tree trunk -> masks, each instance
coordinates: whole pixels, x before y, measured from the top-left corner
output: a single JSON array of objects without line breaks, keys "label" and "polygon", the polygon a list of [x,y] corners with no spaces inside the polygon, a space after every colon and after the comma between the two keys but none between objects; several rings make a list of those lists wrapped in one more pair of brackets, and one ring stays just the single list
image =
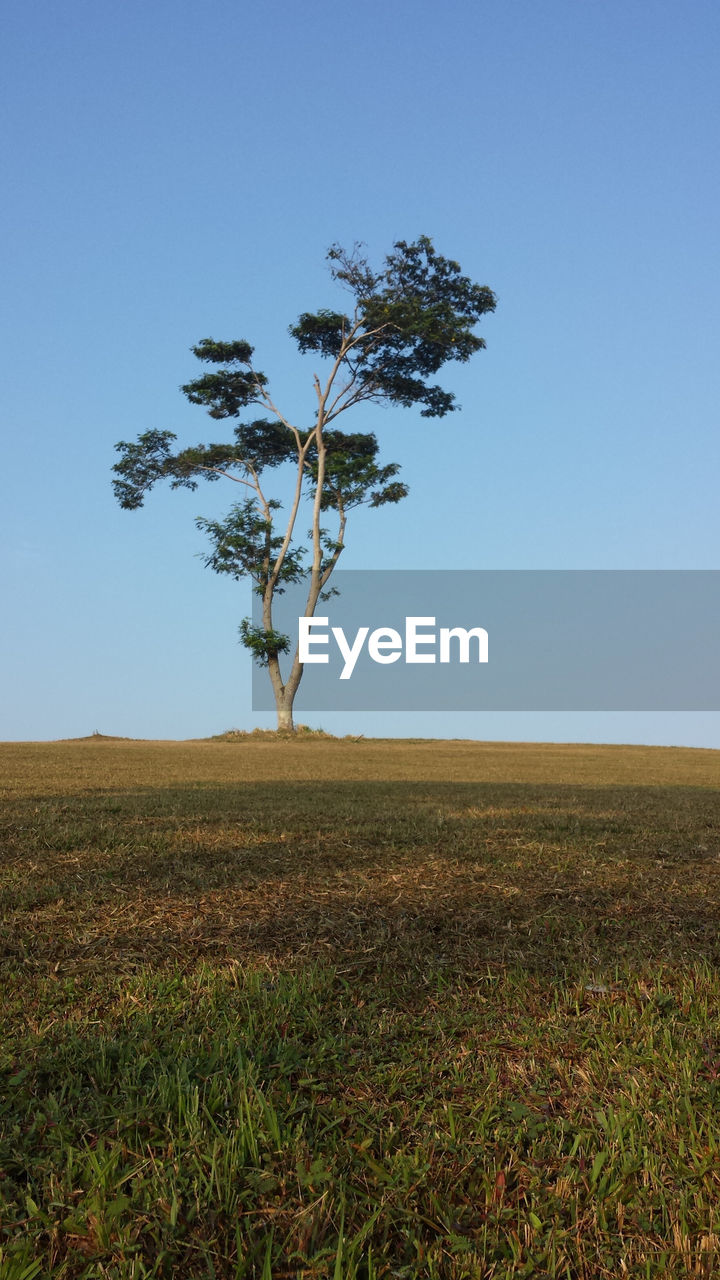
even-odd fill
[{"label": "tree trunk", "polygon": [[295,732],[292,707],[293,697],[289,697],[285,694],[281,698],[276,695],[277,717],[277,728],[279,732]]},{"label": "tree trunk", "polygon": [[294,732],[293,708],[294,700],[302,675],[303,667],[297,660],[297,656],[293,665],[293,669],[287,682],[283,682],[277,656],[271,657],[268,664],[270,677],[275,699],[277,714],[277,728],[279,732]]},{"label": "tree trunk", "polygon": [[[293,733],[295,729],[293,718],[293,703],[302,675],[302,665],[298,662],[296,653],[292,670],[287,682],[283,681],[277,653],[270,654],[268,661],[268,672],[274,694],[277,713],[277,731]],[[266,632],[272,630],[272,594],[266,592],[263,607],[263,622]]]}]

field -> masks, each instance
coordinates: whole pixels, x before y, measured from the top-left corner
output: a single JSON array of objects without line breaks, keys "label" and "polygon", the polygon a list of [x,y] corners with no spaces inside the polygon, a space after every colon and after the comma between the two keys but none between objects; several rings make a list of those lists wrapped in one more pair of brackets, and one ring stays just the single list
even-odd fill
[{"label": "field", "polygon": [[153,743],[106,739],[0,746],[0,973],[0,1280],[291,1277],[339,1280],[558,1277],[715,1277],[720,1268],[720,752],[680,749],[336,740],[309,735],[296,741],[253,737],[185,743]]}]

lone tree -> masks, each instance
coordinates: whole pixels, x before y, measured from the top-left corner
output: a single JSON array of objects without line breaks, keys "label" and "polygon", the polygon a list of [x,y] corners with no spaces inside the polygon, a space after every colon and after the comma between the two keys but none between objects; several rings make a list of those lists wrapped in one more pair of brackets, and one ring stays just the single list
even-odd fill
[{"label": "lone tree", "polygon": [[[395,463],[379,466],[377,437],[371,432],[345,433],[334,425],[341,415],[364,402],[420,407],[421,416],[438,419],[457,408],[453,394],[429,381],[448,360],[466,361],[486,344],[472,329],[484,314],[496,308],[494,292],[462,275],[459,264],[437,254],[429,237],[410,243],[396,241],[381,270],[372,270],[358,245],[349,253],[336,244],[328,252],[332,278],[343,285],[353,300],[347,312],[327,309],[303,313],[289,331],[302,353],[313,353],[324,361],[323,372],[313,377],[317,405],[312,426],[298,426],[275,406],[266,376],[252,365],[253,348],[245,341],[219,342],[207,337],[191,350],[213,369],[181,388],[191,403],[205,406],[212,419],[238,419],[254,405],[271,415],[238,422],[229,441],[174,450],[175,433],[150,429],[133,443],[119,442],[113,487],[122,508],[137,509],[157,480],[168,479],[171,487],[197,489],[198,479],[230,479],[248,491],[221,521],[198,518],[196,524],[210,537],[206,566],[237,579],[250,578],[262,602],[262,627],[245,618],[240,627],[241,640],[259,664],[267,667],[276,702],[279,730],[293,730],[293,703],[304,671],[296,650],[284,677],[280,658],[292,649],[290,638],[273,629],[273,599],[290,583],[307,582],[305,616],[313,616],[344,547],[348,511],[362,505],[376,507],[400,501],[408,493]],[[285,464],[294,466],[294,489],[287,516],[280,518],[281,502],[267,495],[265,474]],[[304,496],[312,503],[311,548],[296,545],[296,526]],[[326,512],[335,513],[333,533],[322,522]]]}]

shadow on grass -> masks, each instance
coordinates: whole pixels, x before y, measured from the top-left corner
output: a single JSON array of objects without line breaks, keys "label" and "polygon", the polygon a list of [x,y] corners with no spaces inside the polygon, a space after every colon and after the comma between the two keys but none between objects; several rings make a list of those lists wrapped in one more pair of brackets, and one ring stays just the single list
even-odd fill
[{"label": "shadow on grass", "polygon": [[438,968],[469,973],[506,964],[545,974],[704,960],[714,965],[720,960],[720,793],[707,788],[400,782],[326,782],[310,780],[99,791],[10,801],[3,818],[1,963],[63,973],[98,970],[121,973],[139,968],[259,960],[295,967],[327,958],[342,969],[377,968],[410,982]]}]

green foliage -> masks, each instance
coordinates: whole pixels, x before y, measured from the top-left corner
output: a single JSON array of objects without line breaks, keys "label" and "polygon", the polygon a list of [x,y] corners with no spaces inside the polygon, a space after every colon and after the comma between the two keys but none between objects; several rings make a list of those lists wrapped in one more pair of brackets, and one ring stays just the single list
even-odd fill
[{"label": "green foliage", "polygon": [[276,658],[281,654],[289,651],[291,642],[289,637],[272,629],[267,629],[254,625],[251,620],[246,618],[240,624],[239,631],[241,642],[252,654],[259,666],[267,667],[271,658]]},{"label": "green foliage", "polygon": [[[379,468],[375,461],[378,449],[376,437],[371,433],[347,434],[333,428],[325,432],[323,437],[326,450],[325,471],[321,509],[347,510],[360,505],[378,506],[388,502],[398,502],[409,493],[407,486],[401,483],[388,483],[399,473],[399,464],[391,464]],[[314,484],[318,478],[317,449],[312,447],[308,454],[309,471]]]},{"label": "green foliage", "polygon": [[[495,310],[496,298],[492,291],[462,275],[458,263],[437,254],[430,239],[424,235],[415,242],[396,241],[393,253],[386,257],[384,270],[374,273],[357,245],[351,254],[336,245],[328,252],[333,278],[343,283],[354,296],[356,315],[360,322],[357,343],[348,359],[366,399],[385,400],[407,407],[420,403],[422,416],[443,416],[457,407],[451,393],[423,381],[449,361],[465,362],[486,344],[472,329],[484,315]],[[336,313],[321,311],[315,314],[304,313],[290,330],[301,351],[337,356],[351,320]]]},{"label": "green foliage", "polygon": [[203,362],[224,363],[227,367],[216,374],[207,374],[181,388],[191,403],[206,406],[211,417],[218,419],[237,416],[241,409],[258,400],[258,396],[267,384],[265,375],[252,369],[251,362],[253,349],[246,341],[216,342],[212,339],[204,339],[191,350]]},{"label": "green foliage", "polygon": [[135,443],[120,441],[116,446],[116,450],[121,453],[121,461],[114,465],[113,470],[118,478],[113,481],[113,489],[120,506],[126,509],[135,509],[142,506],[145,493],[149,491],[158,479],[168,474],[168,469],[171,459],[169,443],[177,438],[171,431],[150,430],[140,435]]},{"label": "green foliage", "polygon": [[290,334],[296,338],[300,351],[304,353],[315,351],[326,357],[336,358],[341,350],[343,341],[351,327],[351,321],[346,315],[321,308],[317,313],[303,313],[296,324],[288,329]]},{"label": "green foliage", "polygon": [[[273,565],[282,545],[283,537],[274,533],[272,520],[258,510],[251,498],[232,506],[224,520],[214,521],[200,517],[196,518],[196,526],[207,534],[211,543],[211,550],[204,557],[204,564],[216,572],[229,575],[239,580],[249,576],[261,591],[267,586]],[[278,569],[276,592],[280,593],[286,583],[300,581],[304,574],[303,558],[305,554],[305,547],[297,547],[289,550]],[[268,503],[269,511],[278,510],[281,504],[271,499]]]},{"label": "green foliage", "polygon": [[277,420],[257,419],[248,423],[238,425],[234,432],[241,455],[251,467],[259,474],[267,467],[274,468],[296,457],[296,444],[291,434],[283,424]]},{"label": "green foliage", "polygon": [[253,349],[248,342],[242,340],[231,342],[218,342],[209,338],[201,341],[191,349],[194,355],[201,361],[218,364],[234,363],[239,364],[249,364],[253,354]]}]

